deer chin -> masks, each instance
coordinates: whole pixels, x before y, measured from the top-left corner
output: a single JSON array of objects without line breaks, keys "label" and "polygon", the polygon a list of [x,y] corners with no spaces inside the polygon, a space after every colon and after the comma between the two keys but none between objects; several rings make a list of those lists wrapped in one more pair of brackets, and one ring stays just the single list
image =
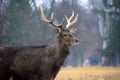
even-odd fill
[{"label": "deer chin", "polygon": [[72,44],[74,45],[78,45],[80,43],[78,42],[74,43]]}]

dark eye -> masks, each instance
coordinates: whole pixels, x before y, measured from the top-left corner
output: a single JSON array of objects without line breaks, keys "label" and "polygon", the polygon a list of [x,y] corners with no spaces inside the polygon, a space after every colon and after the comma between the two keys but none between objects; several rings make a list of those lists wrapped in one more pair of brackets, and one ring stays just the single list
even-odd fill
[{"label": "dark eye", "polygon": [[67,36],[67,34],[62,35],[65,36]]}]

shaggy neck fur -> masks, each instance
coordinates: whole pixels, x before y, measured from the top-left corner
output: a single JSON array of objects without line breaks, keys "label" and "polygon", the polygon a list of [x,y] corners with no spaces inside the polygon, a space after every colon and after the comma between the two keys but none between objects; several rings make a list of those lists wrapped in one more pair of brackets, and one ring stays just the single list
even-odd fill
[{"label": "shaggy neck fur", "polygon": [[67,45],[62,43],[61,40],[58,40],[56,44],[54,45],[56,49],[56,52],[54,56],[56,60],[55,60],[57,65],[61,67],[63,64],[67,56],[68,54],[69,56],[69,50],[70,52],[69,48],[70,50],[70,46]]}]

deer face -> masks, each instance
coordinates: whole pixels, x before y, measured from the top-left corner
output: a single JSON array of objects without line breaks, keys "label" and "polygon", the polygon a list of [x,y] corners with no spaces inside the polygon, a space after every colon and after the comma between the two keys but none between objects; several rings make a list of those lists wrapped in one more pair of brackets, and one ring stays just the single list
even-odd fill
[{"label": "deer face", "polygon": [[78,39],[72,34],[77,30],[75,29],[68,30],[61,28],[57,28],[56,30],[58,41],[62,44],[69,46],[70,46],[79,42]]},{"label": "deer face", "polygon": [[57,26],[54,22],[53,24],[53,15],[54,15],[52,12],[50,20],[49,20],[45,17],[44,12],[41,4],[40,8],[41,14],[42,19],[46,22],[52,24],[55,28],[57,35],[58,41],[62,44],[66,44],[64,45],[70,46],[74,44],[78,43],[78,41],[76,37],[72,35],[74,34],[73,33],[77,30],[75,28],[71,29],[69,29],[70,27],[78,21],[78,13],[77,15],[73,21],[71,21],[74,16],[74,12],[73,11],[71,17],[67,18],[69,17],[65,16],[67,22],[66,29],[65,29],[62,27],[64,20],[63,18],[62,22],[58,25]]}]

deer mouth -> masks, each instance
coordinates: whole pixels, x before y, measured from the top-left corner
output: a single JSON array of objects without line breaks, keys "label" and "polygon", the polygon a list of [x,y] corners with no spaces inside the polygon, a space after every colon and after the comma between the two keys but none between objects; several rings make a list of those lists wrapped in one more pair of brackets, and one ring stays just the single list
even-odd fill
[{"label": "deer mouth", "polygon": [[76,39],[73,44],[74,45],[78,45],[79,43],[80,42]]},{"label": "deer mouth", "polygon": [[80,43],[78,42],[76,43],[72,44],[74,45],[78,45]]}]

